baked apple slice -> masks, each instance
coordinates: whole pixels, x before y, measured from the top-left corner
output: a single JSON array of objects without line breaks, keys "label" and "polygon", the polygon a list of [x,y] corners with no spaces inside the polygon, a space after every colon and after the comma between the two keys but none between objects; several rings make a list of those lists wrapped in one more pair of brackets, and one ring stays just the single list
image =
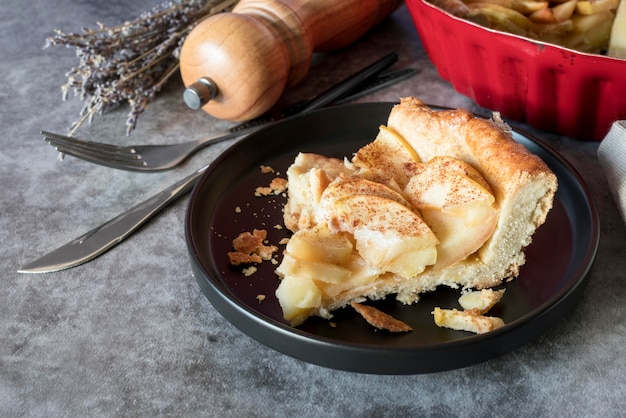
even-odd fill
[{"label": "baked apple slice", "polygon": [[416,152],[406,140],[391,128],[382,125],[375,140],[358,150],[352,160],[353,165],[356,167],[358,176],[381,183],[388,184],[397,184],[401,190],[406,184],[413,173],[413,166],[421,161]]},{"label": "baked apple slice", "polygon": [[498,212],[495,206],[495,199],[488,184],[472,166],[455,158],[442,156],[433,158],[427,163],[420,165],[418,173],[411,178],[404,191],[404,195],[411,204],[418,208],[422,216],[439,241],[437,248],[437,261],[432,269],[442,269],[466,258],[480,248],[495,230],[498,218]]},{"label": "baked apple slice", "polygon": [[352,234],[356,242],[356,248],[362,258],[372,265],[385,271],[395,273],[401,277],[408,278],[421,273],[426,267],[435,263],[437,259],[437,238],[418,214],[403,204],[385,197],[370,195],[349,195],[335,201],[332,209],[324,213],[324,218],[331,228]]}]

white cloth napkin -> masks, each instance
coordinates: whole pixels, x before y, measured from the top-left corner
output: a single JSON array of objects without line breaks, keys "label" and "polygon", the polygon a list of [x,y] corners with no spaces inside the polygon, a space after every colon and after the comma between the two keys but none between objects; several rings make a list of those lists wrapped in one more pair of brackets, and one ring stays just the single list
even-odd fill
[{"label": "white cloth napkin", "polygon": [[608,182],[621,214],[623,220],[626,224],[626,120],[614,122],[609,132],[598,147],[598,159],[606,174]]}]

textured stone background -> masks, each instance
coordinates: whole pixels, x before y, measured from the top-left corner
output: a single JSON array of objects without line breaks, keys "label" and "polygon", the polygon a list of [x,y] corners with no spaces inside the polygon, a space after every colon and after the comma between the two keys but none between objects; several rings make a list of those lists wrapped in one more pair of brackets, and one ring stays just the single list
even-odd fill
[{"label": "textured stone background", "polygon": [[[285,356],[252,340],[224,319],[205,298],[193,277],[184,240],[185,199],[180,200],[122,244],[87,265],[53,274],[25,275],[16,273],[17,268],[150,196],[213,158],[233,142],[228,142],[206,149],[175,171],[152,174],[117,171],[69,158],[60,163],[54,150],[43,142],[38,131],[65,132],[81,108],[78,100],[61,101],[60,87],[65,81],[64,73],[76,63],[73,51],[59,47],[43,51],[44,39],[55,28],[73,32],[98,21],[117,23],[151,7],[153,1],[30,1],[4,0],[0,6],[0,72],[4,81],[0,85],[0,178],[2,185],[0,212],[0,272],[0,417],[98,416],[488,416],[619,416],[624,405],[626,362],[625,301],[626,233],[596,158],[597,144],[580,142],[526,128],[560,151],[584,176],[592,190],[601,218],[602,238],[595,268],[586,290],[574,312],[538,340],[500,358],[460,370],[427,375],[405,376],[362,375],[323,368]],[[414,95],[432,104],[480,110],[439,77],[425,55],[405,8],[401,9],[357,44],[339,52],[315,57],[309,78],[286,96],[305,97],[391,50],[400,53],[399,67],[412,65],[422,70],[418,76],[360,101],[395,101],[401,96]],[[124,137],[126,108],[113,111],[79,132],[98,141],[167,143],[196,137],[225,127],[229,124],[186,109],[180,99],[182,83],[175,79],[142,116],[130,140]]]}]

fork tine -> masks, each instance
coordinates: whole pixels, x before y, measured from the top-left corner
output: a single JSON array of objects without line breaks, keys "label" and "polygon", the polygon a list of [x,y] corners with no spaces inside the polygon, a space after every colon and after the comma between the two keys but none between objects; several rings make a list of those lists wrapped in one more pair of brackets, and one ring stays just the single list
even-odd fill
[{"label": "fork tine", "polygon": [[60,153],[78,158],[94,163],[120,169],[133,170],[140,170],[147,165],[142,159],[132,159],[111,155],[103,155],[102,153],[78,148],[55,146],[55,149]]},{"label": "fork tine", "polygon": [[67,145],[74,145],[87,147],[93,149],[100,149],[112,152],[118,151],[116,152],[134,153],[133,147],[122,146],[90,141],[73,137],[58,134],[46,131],[40,131],[46,141],[52,144]]},{"label": "fork tine", "polygon": [[89,141],[42,131],[45,140],[60,153],[88,161],[94,163],[114,168],[135,171],[145,171],[147,168],[147,164],[137,152],[131,147],[125,147]]},{"label": "fork tine", "polygon": [[142,159],[141,155],[134,153],[129,150],[110,150],[104,147],[100,147],[98,143],[95,145],[91,143],[62,141],[58,141],[53,139],[45,139],[48,143],[58,149],[64,149],[68,151],[67,153],[71,155],[71,151],[76,152],[89,154],[95,157],[101,156],[103,158],[120,160],[118,161],[138,160]]},{"label": "fork tine", "polygon": [[92,161],[116,162],[122,164],[128,164],[139,167],[147,165],[142,160],[141,155],[137,154],[133,148],[129,147],[123,147],[101,143],[93,142],[65,136],[46,132],[42,132],[47,142],[56,148],[59,152],[81,158],[88,158]]}]

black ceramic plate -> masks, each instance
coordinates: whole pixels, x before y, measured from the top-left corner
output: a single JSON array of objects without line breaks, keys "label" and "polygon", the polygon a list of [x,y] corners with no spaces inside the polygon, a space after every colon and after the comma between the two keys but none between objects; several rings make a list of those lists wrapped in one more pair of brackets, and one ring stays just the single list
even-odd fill
[{"label": "black ceramic plate", "polygon": [[[507,284],[505,296],[489,313],[504,319],[506,325],[498,330],[481,335],[439,328],[434,324],[431,312],[434,306],[458,308],[459,290],[444,288],[425,295],[414,306],[404,306],[391,297],[373,304],[382,310],[411,325],[415,331],[399,335],[375,330],[350,308],[335,311],[333,328],[328,320],[313,317],[297,328],[290,327],[284,320],[274,292],[279,282],[273,271],[276,266],[268,262],[262,263],[255,274],[245,278],[240,269],[231,267],[227,255],[234,239],[240,232],[266,228],[269,241],[275,244],[288,235],[288,230],[275,228],[282,220],[283,196],[254,197],[255,188],[269,184],[276,174],[261,174],[260,165],[271,166],[283,177],[298,152],[313,152],[336,157],[349,157],[359,148],[376,137],[379,125],[386,122],[392,103],[375,103],[330,108],[287,120],[253,134],[231,147],[208,169],[193,190],[186,217],[186,236],[194,274],[203,292],[224,317],[249,336],[278,351],[314,364],[349,371],[380,374],[414,374],[435,372],[468,366],[507,353],[533,340],[560,320],[572,309],[582,293],[596,253],[599,237],[597,214],[589,193],[580,177],[567,162],[540,142],[521,132],[514,132],[515,139],[542,158],[558,176],[559,188],[553,209],[527,249],[527,261],[517,279]],[[266,299],[259,303],[257,295],[265,295]]]}]

